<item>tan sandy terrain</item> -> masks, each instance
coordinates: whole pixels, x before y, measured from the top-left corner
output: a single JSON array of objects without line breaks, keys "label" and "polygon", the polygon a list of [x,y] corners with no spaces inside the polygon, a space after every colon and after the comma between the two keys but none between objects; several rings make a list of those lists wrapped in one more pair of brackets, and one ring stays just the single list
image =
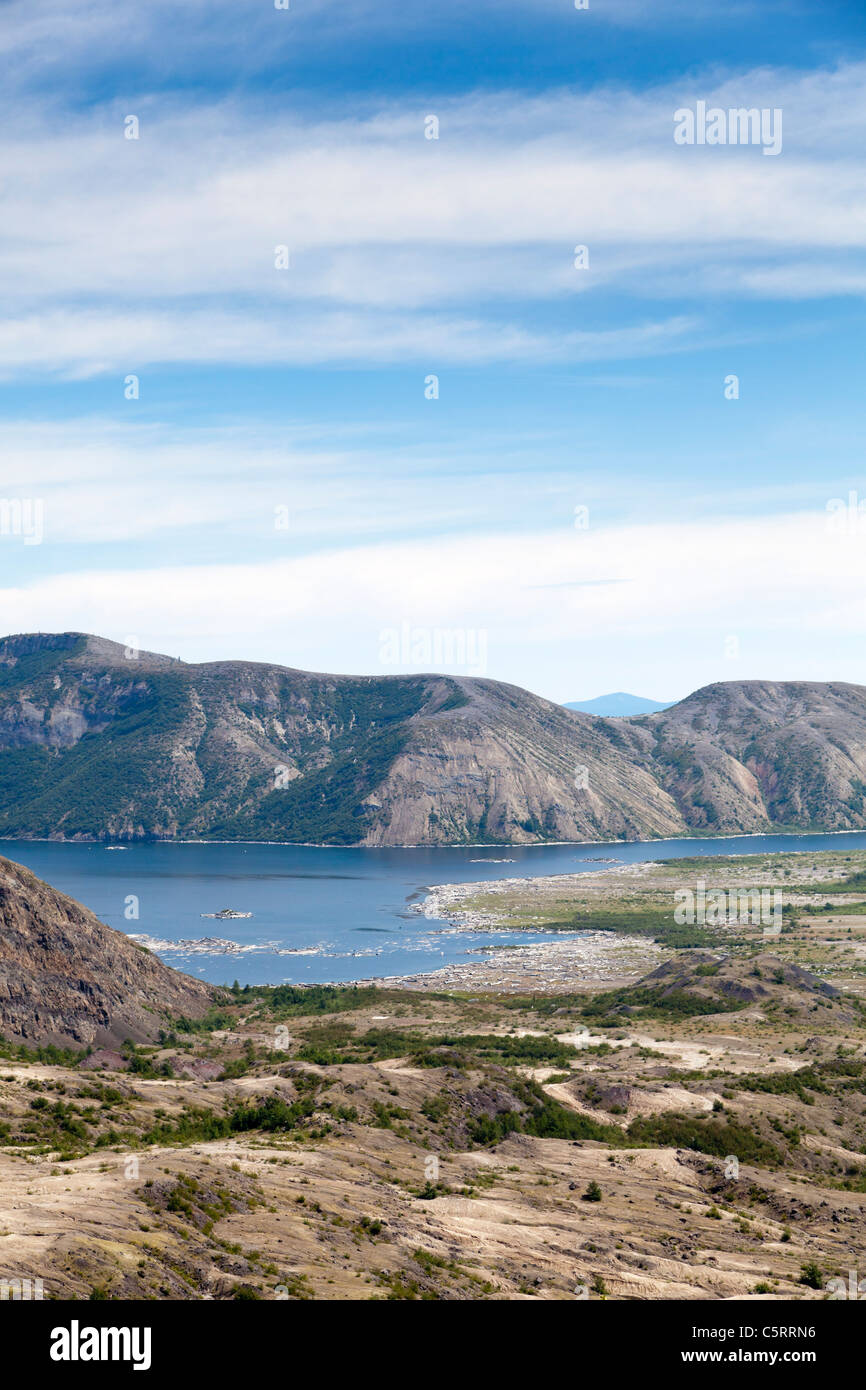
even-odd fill
[{"label": "tan sandy terrain", "polygon": [[[405,1056],[321,1065],[297,1057],[286,1061],[265,1046],[270,1036],[252,1021],[195,1050],[239,1058],[238,1038],[252,1037],[258,1055],[246,1076],[210,1082],[141,1077],[126,1071],[91,1071],[11,1060],[0,1065],[0,1114],[19,1140],[35,1099],[97,1114],[83,1152],[61,1154],[65,1141],[44,1146],[8,1142],[0,1152],[0,1278],[42,1277],[47,1298],[130,1297],[401,1298],[719,1298],[824,1296],[800,1281],[803,1265],[817,1264],[824,1278],[864,1264],[863,1192],[839,1187],[846,1168],[862,1166],[864,1096],[818,1096],[806,1107],[793,1096],[729,1091],[725,1076],[767,1072],[835,1057],[845,1028],[845,1009],[833,1003],[817,1053],[800,1029],[787,1039],[788,1055],[777,1058],[778,1039],[745,1042],[735,1030],[742,1013],[725,1015],[730,1032],[699,1034],[697,1021],[651,1029],[584,1030],[507,1011],[491,998],[473,1004],[408,995],[387,1017],[419,1041],[462,1034],[511,1042],[562,1042],[574,1050],[562,1067],[418,1065]],[[742,1161],[735,1181],[726,1176],[726,1158],[667,1143],[635,1147],[627,1130],[636,1117],[690,1116],[709,1123],[723,1104],[726,1114],[771,1136],[806,1116],[812,1130],[781,1163]],[[310,1122],[300,1132],[236,1134],[207,1141],[144,1145],[132,1138],[153,1123],[279,1096],[290,1103],[307,1083],[320,1084]],[[555,1138],[515,1132],[488,1146],[467,1139],[466,1118],[512,1105],[509,1076],[535,1077],[541,1094],[609,1129],[611,1140]],[[386,1010],[374,1006],[339,1018],[361,1043]],[[331,1030],[333,1019],[292,1018],[295,1049]],[[91,1146],[107,1130],[130,1141]],[[599,1202],[583,1200],[592,1181],[602,1190]]]},{"label": "tan sandy terrain", "polygon": [[852,889],[828,890],[861,869],[846,856],[834,864],[779,865],[793,912],[777,940],[724,929],[709,947],[679,949],[620,929],[626,908],[642,928],[684,875],[656,867],[548,889],[573,910],[574,892],[593,894],[594,911],[619,913],[616,934],[637,951],[656,946],[628,980],[592,981],[575,966],[570,987],[494,990],[355,988],[238,992],[202,1019],[164,1030],[158,1042],[91,1054],[34,1053],[0,1044],[0,1280],[42,1279],[46,1298],[615,1299],[824,1298],[830,1279],[866,1268],[866,1010],[859,996],[863,913]]},{"label": "tan sandy terrain", "polygon": [[[442,1155],[440,1172],[452,1193],[422,1202],[407,1189],[422,1182],[426,1152],[388,1131],[353,1125],[315,1148],[293,1143],[219,1142],[141,1153],[137,1177],[129,1177],[126,1156],[97,1154],[59,1167],[44,1160],[0,1157],[0,1269],[5,1277],[42,1275],[48,1298],[86,1297],[97,1287],[116,1297],[228,1297],[240,1285],[270,1297],[367,1298],[420,1293],[447,1298],[569,1298],[593,1293],[593,1280],[602,1280],[610,1298],[743,1298],[767,1280],[778,1297],[818,1296],[798,1283],[802,1263],[817,1256],[829,1267],[844,1269],[863,1261],[860,1197],[833,1194],[837,1224],[828,1228],[817,1217],[812,1189],[744,1167],[737,1185],[724,1182],[722,1163],[677,1150],[635,1151],[514,1135],[490,1152]],[[154,1211],[146,1194],[173,1192],[184,1176],[233,1205],[206,1236],[182,1212]],[[592,1179],[602,1187],[601,1202],[584,1202],[580,1195]],[[721,1199],[730,1204],[717,1220],[709,1215]],[[759,1206],[747,1198],[754,1185],[762,1190]],[[807,1206],[813,1215],[793,1217]],[[789,1221],[794,1234],[782,1241]]]}]

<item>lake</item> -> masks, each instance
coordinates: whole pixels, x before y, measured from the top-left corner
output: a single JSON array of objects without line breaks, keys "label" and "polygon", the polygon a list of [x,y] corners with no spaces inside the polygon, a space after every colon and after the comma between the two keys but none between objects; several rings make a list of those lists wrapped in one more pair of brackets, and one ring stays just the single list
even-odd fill
[{"label": "lake", "polygon": [[[626,863],[669,857],[866,847],[866,832],[841,835],[760,835],[718,839],[680,839],[623,843],[496,847],[347,849],[273,844],[143,843],[116,850],[100,845],[21,841],[0,841],[0,853],[27,866],[53,886],[79,900],[110,926],[164,942],[208,938],[234,941],[247,949],[242,954],[157,952],[172,965],[216,983],[268,984],[337,982],[431,971],[492,944],[526,943],[547,939],[539,932],[460,933],[415,911],[430,885],[599,870],[599,857]],[[205,916],[227,908],[252,913],[250,918],[217,921]],[[137,907],[138,918],[125,916]]]}]

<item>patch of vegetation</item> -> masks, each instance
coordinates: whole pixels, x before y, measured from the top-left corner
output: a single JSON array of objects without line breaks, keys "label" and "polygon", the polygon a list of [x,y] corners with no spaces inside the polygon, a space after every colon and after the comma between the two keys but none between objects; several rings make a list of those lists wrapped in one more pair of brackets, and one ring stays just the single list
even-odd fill
[{"label": "patch of vegetation", "polygon": [[[259,1019],[269,1018],[278,1021],[283,1018],[354,1011],[372,1005],[380,1006],[390,1003],[417,1003],[417,997],[409,991],[383,989],[375,986],[303,985],[255,986],[234,984],[231,988],[232,995],[240,1003],[254,1002],[258,1005],[252,1016]],[[444,994],[437,993],[425,997],[439,1000],[449,998]]]},{"label": "patch of vegetation", "polygon": [[834,879],[823,882],[804,884],[804,890],[810,893],[837,894],[852,894],[866,892],[866,869],[859,869],[839,879]]},{"label": "patch of vegetation", "polygon": [[49,1045],[30,1047],[23,1044],[15,1044],[0,1036],[0,1058],[72,1068],[77,1067],[84,1057],[91,1055],[93,1049],[89,1046],[82,1049],[64,1049]]},{"label": "patch of vegetation", "polygon": [[487,1147],[494,1145],[512,1133],[518,1132],[532,1135],[539,1138],[561,1138],[571,1140],[592,1140],[614,1143],[622,1143],[622,1131],[615,1126],[601,1124],[591,1118],[567,1108],[546,1094],[537,1083],[530,1081],[511,1081],[510,1089],[522,1109],[504,1108],[493,1115],[483,1114],[469,1124],[469,1136],[472,1142]]},{"label": "patch of vegetation", "polygon": [[174,1073],[171,1063],[167,1060],[160,1063],[155,1063],[147,1051],[138,1049],[130,1040],[122,1045],[121,1051],[127,1060],[129,1072],[145,1079],[165,1079],[174,1077]]},{"label": "patch of vegetation", "polygon": [[289,1103],[278,1096],[272,1095],[262,1099],[242,1102],[223,1115],[210,1109],[190,1107],[178,1119],[159,1122],[139,1137],[142,1145],[185,1144],[228,1137],[233,1134],[255,1130],[270,1132],[287,1132],[299,1129],[315,1112],[315,1099],[311,1094]]},{"label": "patch of vegetation", "polygon": [[855,1090],[866,1094],[866,1060],[839,1056],[792,1071],[759,1074],[731,1075],[728,1079],[728,1088],[757,1093],[781,1095],[794,1095],[805,1104],[814,1105],[814,1094],[808,1093],[833,1094],[838,1091]]},{"label": "patch of vegetation", "polygon": [[637,1117],[628,1127],[627,1135],[642,1146],[653,1147],[680,1147],[719,1157],[735,1154],[740,1161],[766,1166],[776,1166],[782,1162],[783,1154],[752,1128],[735,1120],[723,1121],[695,1118],[679,1114],[669,1114]]},{"label": "patch of vegetation", "polygon": [[812,1261],[802,1264],[800,1277],[798,1282],[802,1285],[815,1289],[822,1289],[824,1285],[824,1278],[823,1273],[818,1265]]},{"label": "patch of vegetation", "polygon": [[593,930],[632,936],[648,937],[658,943],[677,949],[694,949],[712,947],[723,939],[723,934],[713,928],[697,925],[689,926],[676,923],[672,907],[654,905],[606,907],[594,905],[589,908],[581,909],[565,917],[541,924],[544,930],[573,931]]},{"label": "patch of vegetation", "polygon": [[621,1025],[623,1013],[630,1017],[659,1019],[673,1021],[722,1012],[736,1012],[746,1007],[742,1001],[704,996],[688,990],[645,986],[627,986],[616,990],[602,992],[584,1000],[581,1009],[583,1017],[592,1020],[601,1026]]},{"label": "patch of vegetation", "polygon": [[329,726],[328,761],[321,767],[316,760],[302,775],[275,789],[270,770],[252,775],[243,791],[245,807],[232,817],[216,822],[208,832],[215,837],[229,839],[277,839],[301,842],[352,844],[362,840],[373,812],[364,802],[370,790],[381,783],[409,737],[408,720],[420,711],[427,697],[427,685],[423,678],[406,678],[397,683],[358,679],[327,686],[310,685],[307,692],[308,718]]},{"label": "patch of vegetation", "polygon": [[191,1019],[181,1016],[174,1020],[172,1027],[176,1032],[186,1034],[201,1034],[230,1029],[236,1022],[236,1017],[217,1007],[212,1007],[201,1018]]},{"label": "patch of vegetation", "polygon": [[297,1053],[299,1059],[322,1066],[376,1061],[409,1056],[414,1065],[429,1067],[454,1066],[461,1068],[492,1061],[507,1065],[541,1063],[564,1065],[579,1053],[576,1048],[553,1037],[505,1036],[490,1034],[445,1034],[422,1037],[412,1032],[394,1029],[370,1029],[360,1035],[349,1022],[318,1025],[310,1031]]}]

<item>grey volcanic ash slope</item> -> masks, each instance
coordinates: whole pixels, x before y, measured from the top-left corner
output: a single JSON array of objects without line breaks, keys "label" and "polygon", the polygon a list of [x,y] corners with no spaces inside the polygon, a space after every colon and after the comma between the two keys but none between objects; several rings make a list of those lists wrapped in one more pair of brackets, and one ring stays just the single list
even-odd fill
[{"label": "grey volcanic ash slope", "polygon": [[444,843],[472,839],[518,843],[541,839],[637,838],[679,832],[683,823],[674,802],[645,769],[614,745],[604,721],[582,718],[516,687],[475,679],[457,681],[463,699],[459,706],[414,719],[408,740],[367,802],[376,812],[376,822],[367,837],[368,843],[408,843],[428,839]]},{"label": "grey volcanic ash slope", "polygon": [[144,652],[131,659],[119,645],[80,633],[10,637],[0,642],[0,836],[86,838],[193,837],[382,845],[636,838],[686,833],[690,828],[721,831],[756,830],[778,825],[839,829],[866,826],[866,689],[845,685],[733,683],[707,687],[670,709],[642,717],[608,719],[572,712],[515,687],[489,680],[423,675],[376,677],[330,676],[244,661],[192,665]]},{"label": "grey volcanic ash slope", "polygon": [[648,717],[616,721],[634,753],[675,800],[687,826],[724,832],[764,830],[773,825],[834,830],[866,827],[866,688],[849,684],[746,681],[709,685],[667,710]]},{"label": "grey volcanic ash slope", "polygon": [[173,970],[100,921],[83,906],[53,889],[23,867],[0,857],[0,1034],[11,1042],[62,1046],[105,1045],[132,1039],[139,1042],[154,1039],[168,1015],[202,1016],[214,1000],[213,988]]}]

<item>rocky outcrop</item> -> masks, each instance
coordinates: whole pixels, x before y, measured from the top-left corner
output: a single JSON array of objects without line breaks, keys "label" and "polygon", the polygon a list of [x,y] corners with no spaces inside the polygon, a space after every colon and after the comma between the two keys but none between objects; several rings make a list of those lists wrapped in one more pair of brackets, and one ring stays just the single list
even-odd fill
[{"label": "rocky outcrop", "polygon": [[707,999],[707,1013],[712,1012],[714,1000],[724,1005],[730,1001],[762,1007],[769,1003],[783,1005],[790,1011],[808,1013],[816,1009],[815,996],[841,1006],[839,1017],[850,1018],[850,1010],[840,990],[811,972],[767,951],[746,958],[701,951],[679,953],[644,977],[639,985],[661,990],[662,999],[682,992]]},{"label": "rocky outcrop", "polygon": [[104,924],[76,901],[52,889],[27,869],[8,860],[0,858],[0,1033],[8,1042],[76,1047],[110,1048],[128,1039],[138,1042],[153,1041],[170,1016],[201,1017],[213,1003],[216,992],[212,987],[167,967],[154,956]]}]

